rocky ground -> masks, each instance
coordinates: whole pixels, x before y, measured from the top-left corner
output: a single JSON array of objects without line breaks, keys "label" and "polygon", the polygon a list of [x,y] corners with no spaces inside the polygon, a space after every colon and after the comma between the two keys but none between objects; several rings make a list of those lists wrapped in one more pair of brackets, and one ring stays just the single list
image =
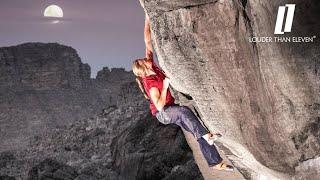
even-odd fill
[{"label": "rocky ground", "polygon": [[138,104],[139,108],[131,106],[115,107],[109,107],[98,117],[78,122],[67,127],[59,129],[55,129],[52,133],[44,134],[32,138],[27,150],[17,151],[5,151],[0,154],[0,173],[4,178],[4,175],[18,179],[78,179],[174,179],[178,178],[189,179],[201,179],[201,175],[195,163],[190,150],[180,129],[173,126],[166,127],[160,124],[144,110],[139,109],[145,104]]}]

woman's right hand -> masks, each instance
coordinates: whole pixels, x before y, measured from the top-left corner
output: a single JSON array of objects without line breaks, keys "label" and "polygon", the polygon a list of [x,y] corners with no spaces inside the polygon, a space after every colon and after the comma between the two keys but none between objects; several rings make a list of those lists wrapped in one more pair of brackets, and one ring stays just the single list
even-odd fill
[{"label": "woman's right hand", "polygon": [[163,89],[168,89],[168,88],[170,84],[170,79],[169,78],[165,78],[163,81]]}]

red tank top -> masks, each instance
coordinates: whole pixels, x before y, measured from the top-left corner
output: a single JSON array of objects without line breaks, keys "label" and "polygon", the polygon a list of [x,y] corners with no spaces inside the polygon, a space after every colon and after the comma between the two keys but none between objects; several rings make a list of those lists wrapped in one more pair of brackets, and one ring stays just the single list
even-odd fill
[{"label": "red tank top", "polygon": [[[150,89],[153,87],[157,88],[161,93],[161,91],[163,87],[163,80],[164,80],[166,76],[165,75],[161,69],[157,67],[153,60],[152,61],[152,68],[156,74],[157,75],[153,75],[149,76],[143,78],[143,82],[144,88],[150,100],[150,108],[153,116],[154,114],[154,117],[158,110],[156,108],[150,97]],[[169,90],[168,88],[167,93],[165,106],[174,104],[175,99],[174,98],[171,94]]]}]

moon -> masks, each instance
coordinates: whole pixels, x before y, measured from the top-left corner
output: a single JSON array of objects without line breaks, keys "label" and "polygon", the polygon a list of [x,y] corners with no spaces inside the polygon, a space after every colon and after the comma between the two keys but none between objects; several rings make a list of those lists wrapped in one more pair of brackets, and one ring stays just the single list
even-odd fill
[{"label": "moon", "polygon": [[47,7],[44,11],[44,17],[49,17],[62,18],[63,16],[63,11],[59,6],[55,5],[51,5]]}]

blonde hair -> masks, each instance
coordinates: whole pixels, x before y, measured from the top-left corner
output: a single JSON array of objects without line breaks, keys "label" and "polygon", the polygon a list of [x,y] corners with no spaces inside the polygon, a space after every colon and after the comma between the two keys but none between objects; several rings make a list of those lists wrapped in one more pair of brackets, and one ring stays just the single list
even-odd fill
[{"label": "blonde hair", "polygon": [[145,63],[145,62],[147,59],[145,58],[143,59],[138,59],[134,61],[132,67],[133,73],[134,73],[136,77],[136,81],[139,87],[139,88],[145,97],[146,99],[150,99],[149,98],[144,88],[142,81],[142,77],[146,75],[146,72],[148,68]]},{"label": "blonde hair", "polygon": [[138,59],[133,62],[132,68],[133,72],[136,75],[134,76],[141,77],[142,77],[146,75],[146,72],[148,68],[146,64],[145,65],[145,61],[148,59],[145,58],[143,59]]}]

